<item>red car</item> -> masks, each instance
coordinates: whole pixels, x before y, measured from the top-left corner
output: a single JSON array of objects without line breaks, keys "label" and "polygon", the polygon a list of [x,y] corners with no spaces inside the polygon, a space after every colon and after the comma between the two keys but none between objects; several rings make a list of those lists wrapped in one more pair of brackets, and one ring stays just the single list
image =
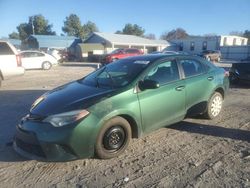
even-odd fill
[{"label": "red car", "polygon": [[141,50],[133,48],[127,48],[123,49],[119,48],[104,56],[103,60],[102,58],[102,63],[106,64],[116,61],[116,60],[131,56],[141,55],[144,53]]}]

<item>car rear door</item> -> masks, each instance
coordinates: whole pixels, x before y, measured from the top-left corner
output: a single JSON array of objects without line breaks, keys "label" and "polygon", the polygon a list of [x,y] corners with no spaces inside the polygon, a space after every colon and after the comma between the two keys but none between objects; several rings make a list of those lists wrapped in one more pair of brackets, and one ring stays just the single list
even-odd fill
[{"label": "car rear door", "polygon": [[178,58],[178,61],[182,70],[181,70],[183,75],[185,79],[186,102],[186,109],[188,114],[195,114],[200,113],[200,112],[205,110],[207,102],[209,98],[212,93],[214,86],[213,82],[215,78],[213,74],[213,72],[209,71],[209,66],[204,63],[201,61],[195,58],[189,57],[185,57],[181,58]]},{"label": "car rear door", "polygon": [[144,132],[149,132],[155,129],[177,122],[183,119],[185,115],[185,81],[180,79],[179,69],[176,61],[172,59],[173,60],[165,60],[157,64],[150,68],[143,80],[152,80],[157,81],[160,85],[160,87],[155,89],[149,89],[138,92],[138,96],[141,112],[141,116],[143,128]]}]

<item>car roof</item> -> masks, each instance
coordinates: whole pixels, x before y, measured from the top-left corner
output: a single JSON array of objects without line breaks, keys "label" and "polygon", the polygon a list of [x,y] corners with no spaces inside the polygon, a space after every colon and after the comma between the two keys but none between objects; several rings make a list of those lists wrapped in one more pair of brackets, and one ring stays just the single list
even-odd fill
[{"label": "car roof", "polygon": [[180,54],[146,54],[148,55],[133,56],[125,58],[128,59],[132,61],[140,60],[141,61],[148,61],[153,62],[164,58],[171,57],[193,57],[195,56]]}]

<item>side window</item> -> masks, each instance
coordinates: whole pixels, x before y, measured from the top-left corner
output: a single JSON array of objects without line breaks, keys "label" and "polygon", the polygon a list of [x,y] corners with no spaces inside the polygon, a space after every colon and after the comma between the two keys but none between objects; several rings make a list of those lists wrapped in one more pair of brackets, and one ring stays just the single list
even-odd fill
[{"label": "side window", "polygon": [[162,63],[158,65],[151,69],[151,70],[148,74],[144,79],[154,80],[159,82],[160,86],[161,85],[174,81],[175,81],[180,79],[177,64],[175,61],[169,61]]},{"label": "side window", "polygon": [[0,42],[0,55],[13,55],[14,53],[11,49],[8,44],[4,42]]},{"label": "side window", "polygon": [[180,60],[180,63],[184,71],[185,77],[190,77],[194,76],[199,75],[205,72],[204,68],[202,63],[195,60],[189,59],[185,60]]},{"label": "side window", "polygon": [[41,57],[45,55],[42,53],[37,52],[36,55],[37,57]]},{"label": "side window", "polygon": [[207,41],[203,41],[202,51],[203,50],[207,50]]},{"label": "side window", "polygon": [[23,58],[26,58],[27,56],[25,52],[24,52],[19,55]]},{"label": "side window", "polygon": [[131,53],[135,53],[139,52],[135,49],[128,49],[127,48],[126,53],[130,54]]},{"label": "side window", "polygon": [[192,41],[190,44],[190,51],[194,51],[195,45],[194,41],[193,43]]},{"label": "side window", "polygon": [[31,52],[23,52],[21,56],[24,58],[28,58],[33,57],[33,53]]},{"label": "side window", "polygon": [[183,42],[181,42],[179,46],[179,51],[183,51]]},{"label": "side window", "polygon": [[37,57],[36,52],[30,52],[29,55],[29,57]]}]

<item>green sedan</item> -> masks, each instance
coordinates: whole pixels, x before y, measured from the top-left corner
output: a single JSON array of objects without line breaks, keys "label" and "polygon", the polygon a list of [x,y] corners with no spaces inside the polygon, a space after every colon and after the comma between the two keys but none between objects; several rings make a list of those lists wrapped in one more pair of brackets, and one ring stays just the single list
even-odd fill
[{"label": "green sedan", "polygon": [[17,126],[14,141],[14,149],[23,156],[28,158],[40,160],[58,161],[71,160],[81,158],[98,157],[104,159],[116,157],[122,153],[128,146],[131,138],[138,138],[152,131],[183,120],[186,116],[203,115],[210,119],[216,118],[221,112],[224,98],[229,86],[228,76],[224,70],[201,58],[193,56],[183,55],[173,55],[156,54],[152,55],[137,56],[119,60],[101,68],[81,79],[66,84],[46,93],[37,99],[33,104],[29,112],[21,121]]}]

